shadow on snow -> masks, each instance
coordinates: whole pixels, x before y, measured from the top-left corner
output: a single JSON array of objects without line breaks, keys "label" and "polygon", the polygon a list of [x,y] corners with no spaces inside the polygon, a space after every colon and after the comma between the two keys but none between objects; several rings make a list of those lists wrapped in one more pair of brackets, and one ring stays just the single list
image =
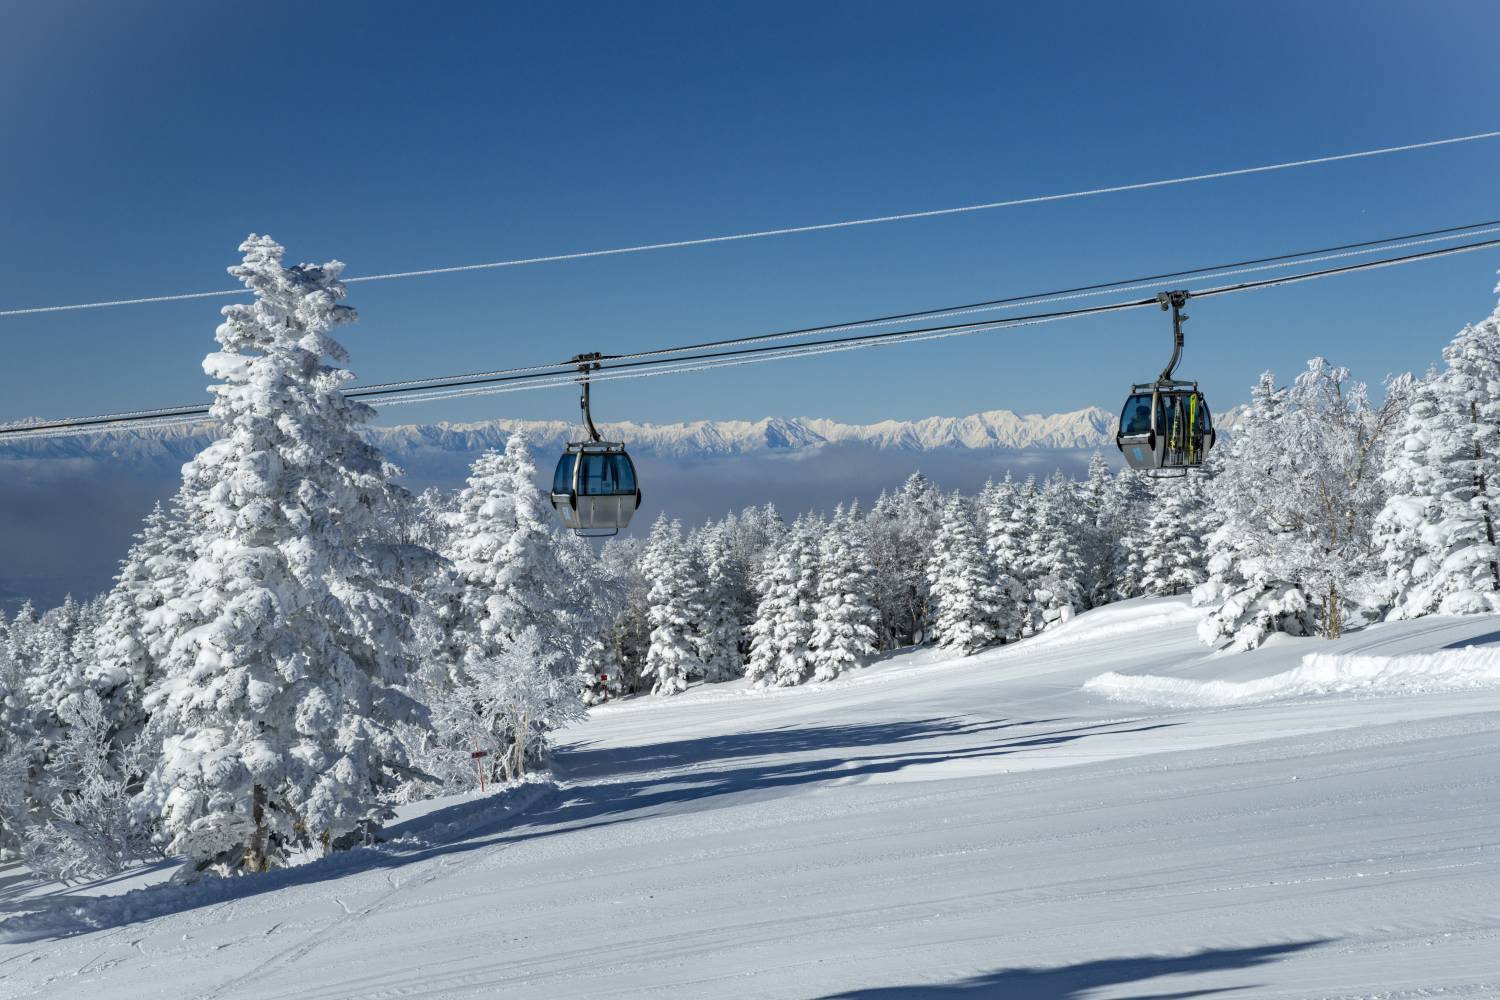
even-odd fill
[{"label": "shadow on snow", "polygon": [[[558,771],[566,777],[598,779],[558,789],[519,811],[507,808],[517,795],[535,794],[537,785],[523,785],[477,801],[461,802],[386,829],[387,843],[343,852],[305,865],[248,877],[204,880],[192,885],[160,884],[112,897],[62,896],[46,908],[0,920],[0,941],[14,943],[66,937],[372,870],[395,870],[431,859],[512,845],[535,839],[636,821],[671,807],[709,809],[772,790],[893,773],[909,767],[1019,755],[1099,736],[1135,733],[1177,725],[1100,723],[1002,737],[1003,730],[1046,725],[1060,720],[985,721],[957,718],[931,718],[912,721],[786,728],[672,741],[620,749],[561,748],[557,753]],[[958,745],[921,748],[925,741],[957,741]]]},{"label": "shadow on snow", "polygon": [[[870,988],[827,995],[820,1000],[951,1000],[990,997],[1012,1000],[1081,1000],[1099,989],[1170,976],[1254,968],[1307,949],[1325,944],[1327,940],[1311,940],[1302,942],[1231,949],[1209,949],[1179,957],[1152,956],[1098,960],[1050,968],[1005,968],[951,983]],[[1234,986],[1208,987],[1174,991],[1132,994],[1132,1000],[1182,1000],[1259,988],[1259,983]]]}]

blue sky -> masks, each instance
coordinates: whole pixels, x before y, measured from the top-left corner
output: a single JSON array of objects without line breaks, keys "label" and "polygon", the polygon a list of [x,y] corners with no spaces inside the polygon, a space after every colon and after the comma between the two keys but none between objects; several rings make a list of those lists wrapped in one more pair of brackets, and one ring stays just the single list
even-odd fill
[{"label": "blue sky", "polygon": [[[298,259],[345,259],[351,275],[691,237],[1021,197],[1500,129],[1500,79],[1492,56],[1500,9],[1489,3],[971,4],[396,4],[0,3],[1,308],[219,288],[246,232],[270,232]],[[363,320],[344,337],[361,382],[519,365],[590,350],[628,350],[986,298],[1499,217],[1500,139],[1487,142],[1247,178],[960,216],[687,250],[356,286],[350,298]],[[1007,408],[1029,413],[1118,405],[1128,383],[1154,375],[1168,350],[1163,317],[1143,312],[1017,332],[600,388],[597,416],[655,421],[807,415],[862,421]],[[1500,252],[1196,304],[1182,374],[1199,378],[1220,404],[1242,400],[1263,368],[1291,375],[1310,354],[1325,354],[1369,380],[1427,365],[1457,328],[1490,312]],[[0,319],[6,377],[0,418],[61,415],[200,399],[218,303],[203,302]],[[573,416],[572,395],[550,390],[387,411],[400,420]]]}]

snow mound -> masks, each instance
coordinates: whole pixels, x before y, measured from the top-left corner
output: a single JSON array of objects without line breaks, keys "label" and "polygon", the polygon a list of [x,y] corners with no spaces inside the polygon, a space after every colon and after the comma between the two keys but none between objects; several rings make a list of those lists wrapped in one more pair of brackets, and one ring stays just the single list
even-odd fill
[{"label": "snow mound", "polygon": [[1296,668],[1251,681],[1198,680],[1152,675],[1128,675],[1108,671],[1084,683],[1083,690],[1118,700],[1180,708],[1232,706],[1292,698],[1352,693],[1406,694],[1453,691],[1500,687],[1500,650],[1470,648],[1432,653],[1391,657],[1323,654],[1307,654]]},{"label": "snow mound", "polygon": [[1076,643],[1120,639],[1143,633],[1160,633],[1173,627],[1196,623],[1204,617],[1207,609],[1192,607],[1185,596],[1156,599],[1135,599],[1088,611],[1069,620],[1055,624],[1039,634],[1024,641],[1028,649],[1071,645]]}]

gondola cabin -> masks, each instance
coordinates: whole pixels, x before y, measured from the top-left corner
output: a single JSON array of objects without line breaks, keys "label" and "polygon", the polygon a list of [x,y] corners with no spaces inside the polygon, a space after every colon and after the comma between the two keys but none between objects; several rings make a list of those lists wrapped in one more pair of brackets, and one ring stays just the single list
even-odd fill
[{"label": "gondola cabin", "polygon": [[581,534],[612,535],[627,528],[642,499],[633,462],[621,443],[586,441],[569,443],[556,468],[550,499],[566,527]]},{"label": "gondola cabin", "polygon": [[1142,470],[1183,471],[1201,466],[1208,452],[1216,441],[1210,410],[1204,397],[1195,382],[1160,381],[1134,385],[1122,411],[1116,441],[1129,467]]}]

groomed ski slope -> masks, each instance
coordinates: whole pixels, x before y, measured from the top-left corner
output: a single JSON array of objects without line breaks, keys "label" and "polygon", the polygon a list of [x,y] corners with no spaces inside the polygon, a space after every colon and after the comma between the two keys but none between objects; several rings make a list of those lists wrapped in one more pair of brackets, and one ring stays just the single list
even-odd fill
[{"label": "groomed ski slope", "polygon": [[[605,707],[563,738],[557,778],[482,799],[448,800],[412,810],[389,844],[268,876],[200,887],[125,890],[163,877],[154,871],[92,887],[34,887],[13,869],[0,872],[0,997],[140,998],[755,997],[1255,998],[1500,996],[1500,617],[1436,619],[1371,627],[1336,641],[1279,639],[1253,654],[1211,655],[1193,637],[1198,612],[1173,599],[1110,606],[1037,639],[963,660],[927,650],[893,657],[829,685],[764,693],[726,684]],[[1351,673],[1365,679],[1347,688],[1270,679],[1301,669],[1308,653],[1331,656],[1312,678]],[[1431,683],[1450,659],[1464,683]]]}]

